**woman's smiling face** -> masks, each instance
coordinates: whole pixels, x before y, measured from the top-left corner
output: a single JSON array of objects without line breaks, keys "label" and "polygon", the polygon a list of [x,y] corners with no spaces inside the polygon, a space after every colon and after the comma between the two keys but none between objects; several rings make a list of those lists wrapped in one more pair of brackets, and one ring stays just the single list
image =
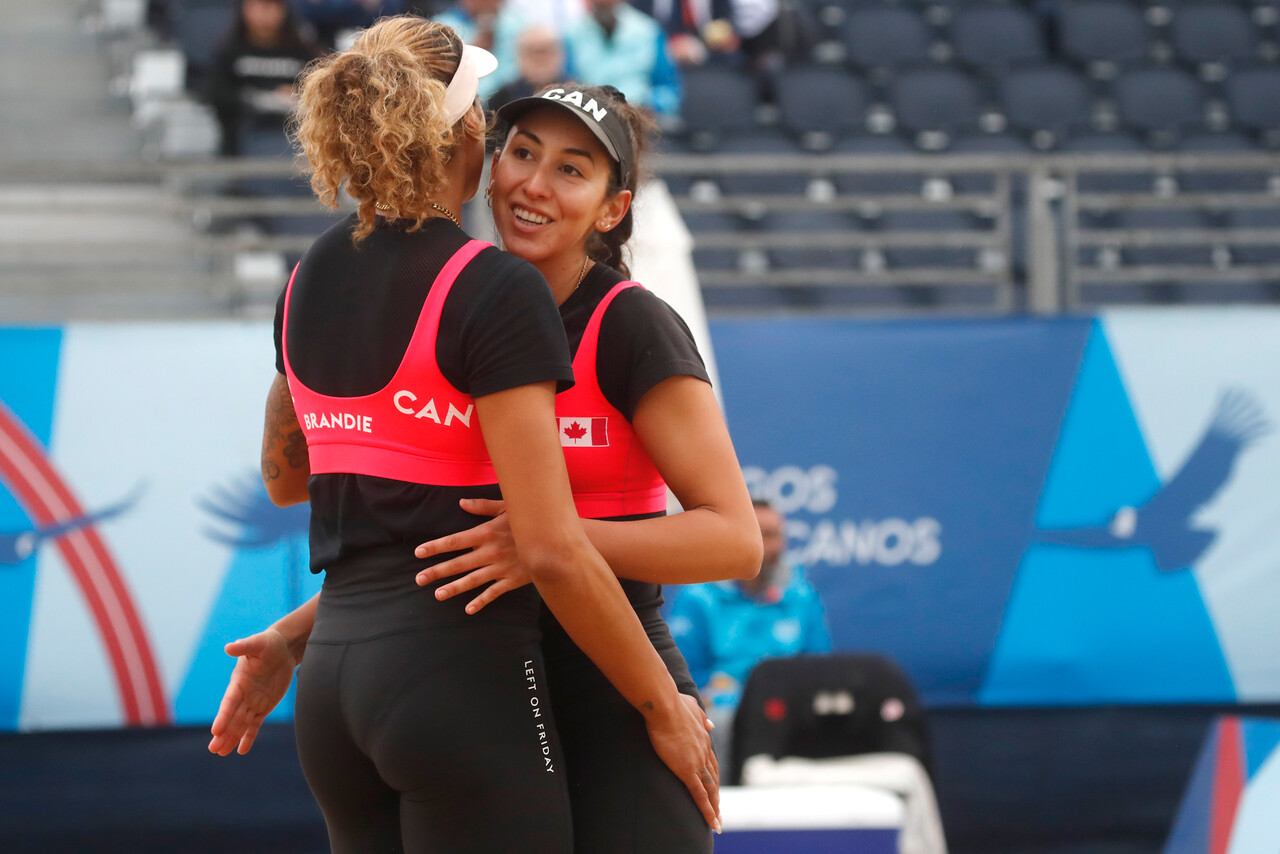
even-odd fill
[{"label": "woman's smiling face", "polygon": [[606,198],[614,164],[601,143],[581,121],[564,108],[550,105],[533,109],[520,116],[509,132],[503,149],[495,155],[492,173],[493,186],[492,203],[495,225],[506,250],[534,263],[570,252],[578,258],[588,237],[602,222],[612,226],[624,215],[631,195],[625,192]]}]

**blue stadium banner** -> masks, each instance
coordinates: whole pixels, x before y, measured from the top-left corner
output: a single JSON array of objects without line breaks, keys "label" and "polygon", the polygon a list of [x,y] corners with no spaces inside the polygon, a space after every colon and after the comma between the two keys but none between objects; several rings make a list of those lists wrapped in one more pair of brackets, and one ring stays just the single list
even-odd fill
[{"label": "blue stadium banner", "polygon": [[[1280,701],[1280,634],[1273,629],[1280,585],[1280,312],[1255,307],[1248,310],[1137,311],[1087,318],[930,321],[798,320],[720,321],[711,326],[727,415],[750,487],[788,513],[790,547],[824,600],[837,649],[885,651],[903,664],[931,705]],[[273,370],[270,329],[258,323],[151,323],[0,329],[0,524],[0,730],[204,723],[211,719],[232,666],[222,645],[273,621],[319,588],[307,567],[306,508],[276,509],[267,499],[257,474],[263,404]]]},{"label": "blue stadium banner", "polygon": [[751,489],[787,513],[790,550],[824,599],[836,649],[886,652],[903,664],[930,704],[1053,705],[1109,703],[1251,702],[1280,700],[1280,635],[1271,628],[1280,594],[1280,387],[1280,311],[1246,310],[1120,311],[1093,318],[873,322],[848,320],[722,321],[711,325],[729,423]]}]

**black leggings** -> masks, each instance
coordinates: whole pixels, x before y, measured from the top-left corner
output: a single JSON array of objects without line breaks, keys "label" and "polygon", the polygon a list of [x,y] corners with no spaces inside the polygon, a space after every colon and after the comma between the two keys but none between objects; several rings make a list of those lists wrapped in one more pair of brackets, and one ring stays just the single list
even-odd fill
[{"label": "black leggings", "polygon": [[488,625],[469,630],[457,627],[401,633],[354,642],[309,642],[298,676],[295,723],[299,755],[306,779],[325,816],[333,854],[504,854],[570,854],[572,831],[566,795],[566,771],[551,714],[536,630]]},{"label": "black leggings", "polygon": [[[652,747],[643,718],[557,626],[544,626],[547,636],[544,642],[553,704],[568,767],[568,782],[573,817],[575,854],[711,854],[714,836],[685,785],[662,761]],[[698,696],[683,660],[655,611],[650,621],[640,614],[682,693]]]}]

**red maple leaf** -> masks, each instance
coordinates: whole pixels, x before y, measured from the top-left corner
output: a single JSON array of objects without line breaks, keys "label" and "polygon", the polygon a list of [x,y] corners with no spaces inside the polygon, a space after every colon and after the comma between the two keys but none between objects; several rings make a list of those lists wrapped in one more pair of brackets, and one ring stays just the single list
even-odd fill
[{"label": "red maple leaf", "polygon": [[580,439],[585,436],[587,432],[586,428],[581,425],[575,420],[567,427],[564,430],[565,435],[571,439],[576,440]]}]

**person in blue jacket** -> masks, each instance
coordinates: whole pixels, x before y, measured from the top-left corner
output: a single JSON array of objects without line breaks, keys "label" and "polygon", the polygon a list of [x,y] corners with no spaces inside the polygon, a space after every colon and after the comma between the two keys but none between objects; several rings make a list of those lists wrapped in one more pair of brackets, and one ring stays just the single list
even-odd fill
[{"label": "person in blue jacket", "polygon": [[784,516],[766,501],[756,500],[754,504],[763,539],[763,561],[760,573],[753,579],[715,582],[686,586],[672,605],[669,627],[707,704],[709,717],[718,725],[713,734],[719,755],[726,755],[731,721],[750,671],[761,659],[832,651],[824,610],[817,592],[805,578],[802,567],[788,563],[785,556]]}]

